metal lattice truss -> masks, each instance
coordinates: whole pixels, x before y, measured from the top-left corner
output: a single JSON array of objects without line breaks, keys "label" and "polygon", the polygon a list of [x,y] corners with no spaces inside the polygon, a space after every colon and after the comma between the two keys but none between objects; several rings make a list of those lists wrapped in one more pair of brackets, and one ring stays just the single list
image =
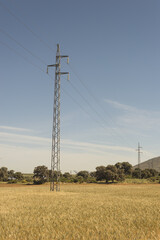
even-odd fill
[{"label": "metal lattice truss", "polygon": [[48,72],[48,68],[51,67],[55,67],[55,75],[54,94],[54,101],[53,116],[53,120],[52,139],[52,146],[51,161],[51,165],[50,184],[50,191],[55,191],[53,190],[60,191],[60,95],[61,75],[64,74],[70,74],[67,72],[60,72],[61,64],[61,58],[65,58],[66,57],[68,58],[68,56],[62,56],[60,54],[60,49],[59,44],[57,44],[56,63],[57,64],[49,65],[47,67],[47,74]]}]

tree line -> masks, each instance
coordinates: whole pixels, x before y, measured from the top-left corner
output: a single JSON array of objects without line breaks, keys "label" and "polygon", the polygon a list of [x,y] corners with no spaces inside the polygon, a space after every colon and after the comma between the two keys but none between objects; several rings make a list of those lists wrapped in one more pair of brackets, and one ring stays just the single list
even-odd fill
[{"label": "tree line", "polygon": [[[138,168],[134,169],[133,168],[133,167],[130,163],[126,162],[119,162],[114,165],[101,166],[97,166],[95,171],[91,172],[85,170],[77,172],[76,174],[72,174],[68,172],[63,173],[65,174],[54,172],[54,180],[56,180],[57,174],[59,174],[61,183],[62,182],[71,183],[84,183],[82,182],[91,183],[104,182],[108,183],[121,182],[128,178],[150,179],[152,181],[160,180],[160,173],[153,169],[148,169],[142,170]],[[43,165],[44,166],[38,166],[34,168],[33,175],[27,176],[26,176],[20,172],[16,172],[13,170],[9,170],[5,167],[0,168],[0,181],[11,183],[21,182],[26,183],[42,184],[51,180],[52,176],[51,171],[47,167]]]},{"label": "tree line", "polygon": [[[84,183],[82,182],[91,183],[104,182],[108,183],[121,182],[128,178],[150,179],[152,181],[160,180],[160,173],[153,169],[148,169],[142,170],[138,168],[134,169],[133,170],[133,166],[129,163],[127,162],[123,162],[121,163],[119,162],[114,165],[102,166],[100,166],[96,167],[96,171],[90,172],[85,170],[77,172],[76,174],[72,174],[68,172],[63,173],[65,174],[54,172],[54,180],[56,180],[57,173],[58,174],[59,174],[61,183],[62,182],[75,183]],[[51,171],[45,166],[39,166],[34,169],[34,174],[33,178],[35,184],[39,184],[44,183],[51,180]]]},{"label": "tree line", "polygon": [[13,182],[22,181],[24,178],[23,174],[20,172],[16,172],[13,170],[7,170],[9,169],[5,167],[1,167],[0,170],[0,181],[9,182]]}]

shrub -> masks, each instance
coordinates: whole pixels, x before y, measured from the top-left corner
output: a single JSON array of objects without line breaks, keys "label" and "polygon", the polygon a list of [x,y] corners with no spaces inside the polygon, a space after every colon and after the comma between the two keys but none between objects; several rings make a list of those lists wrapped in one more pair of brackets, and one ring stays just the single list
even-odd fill
[{"label": "shrub", "polygon": [[26,178],[25,176],[25,179],[28,183],[32,183],[33,181],[33,177],[31,177],[27,176]]},{"label": "shrub", "polygon": [[20,182],[25,183],[26,183],[28,182],[24,179]]},{"label": "shrub", "polygon": [[159,182],[160,181],[160,177],[158,176],[156,177],[152,177],[148,179],[150,182]]},{"label": "shrub", "polygon": [[76,183],[78,182],[78,180],[75,176],[75,178],[73,178],[73,182]]},{"label": "shrub", "polygon": [[44,184],[46,181],[43,179],[34,179],[33,182],[35,185]]},{"label": "shrub", "polygon": [[97,183],[96,178],[94,177],[89,177],[86,182],[89,183]]},{"label": "shrub", "polygon": [[84,182],[84,178],[82,176],[78,176],[77,179],[79,183],[83,183]]},{"label": "shrub", "polygon": [[19,181],[16,179],[12,180],[10,180],[6,183],[10,184],[17,183]]}]

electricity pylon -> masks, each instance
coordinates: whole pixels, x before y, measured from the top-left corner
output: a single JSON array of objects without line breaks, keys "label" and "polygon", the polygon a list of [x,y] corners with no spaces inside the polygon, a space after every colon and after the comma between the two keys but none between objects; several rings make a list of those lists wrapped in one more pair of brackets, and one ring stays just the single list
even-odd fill
[{"label": "electricity pylon", "polygon": [[55,74],[54,93],[54,99],[53,116],[53,120],[52,139],[52,144],[51,163],[51,167],[50,186],[50,191],[55,191],[53,190],[60,191],[60,89],[61,79],[61,75],[66,74],[70,75],[69,74],[68,72],[60,72],[61,64],[61,58],[66,58],[67,56],[67,62],[69,61],[69,57],[68,56],[60,55],[60,49],[59,44],[57,44],[56,63],[56,64],[51,65],[47,65],[47,74],[48,72],[48,68],[51,67],[55,67]]},{"label": "electricity pylon", "polygon": [[141,152],[142,154],[141,149],[143,147],[140,147],[140,143],[138,143],[138,150],[137,148],[138,154],[138,167],[140,172],[139,175],[140,179],[141,177],[141,170],[140,166],[141,162]]}]

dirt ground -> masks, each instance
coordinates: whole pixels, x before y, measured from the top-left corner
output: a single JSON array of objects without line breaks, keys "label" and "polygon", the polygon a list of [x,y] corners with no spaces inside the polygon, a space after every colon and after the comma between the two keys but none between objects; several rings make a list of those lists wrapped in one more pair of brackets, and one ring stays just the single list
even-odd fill
[{"label": "dirt ground", "polygon": [[4,183],[0,183],[0,188],[3,187],[24,187],[33,186],[31,187],[35,186],[39,186],[37,185],[33,185],[19,184],[12,184]]},{"label": "dirt ground", "polygon": [[[102,184],[92,184],[84,183],[80,184],[68,183],[62,183],[61,186],[66,185],[79,185],[79,187],[84,186],[84,185],[87,186],[95,185],[96,186],[102,186],[106,187],[107,186],[112,186],[110,185],[115,186],[119,185],[121,186],[136,185],[159,185],[160,187],[160,184],[156,183],[148,183],[150,184],[146,183],[142,184],[128,183],[108,184],[100,183]],[[20,183],[15,184],[1,183],[0,184],[0,188],[3,187],[12,187],[10,188],[17,187],[15,188],[24,187],[28,187],[32,186],[33,187],[37,187],[41,185],[24,184]],[[50,183],[48,183],[44,185],[46,186],[47,188],[49,184]]]}]

